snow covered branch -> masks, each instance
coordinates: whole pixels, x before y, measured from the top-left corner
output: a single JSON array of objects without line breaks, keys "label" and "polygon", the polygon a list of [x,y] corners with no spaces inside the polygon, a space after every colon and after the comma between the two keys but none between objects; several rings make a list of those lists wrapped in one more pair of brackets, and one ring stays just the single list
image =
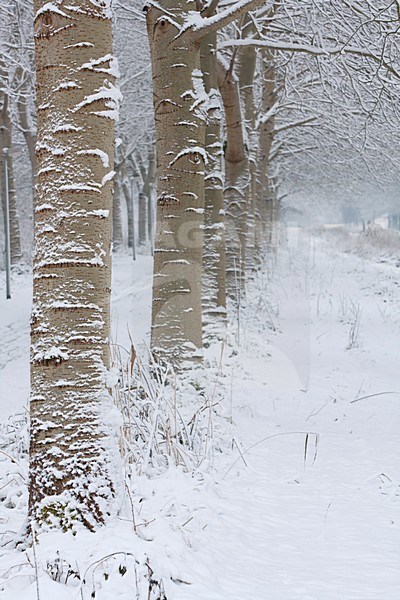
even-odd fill
[{"label": "snow covered branch", "polygon": [[256,9],[266,3],[266,0],[240,0],[222,11],[221,12],[209,17],[204,17],[198,13],[191,13],[186,21],[186,22],[181,33],[188,31],[197,39],[201,39],[206,36],[225,27],[248,12],[248,11]]}]

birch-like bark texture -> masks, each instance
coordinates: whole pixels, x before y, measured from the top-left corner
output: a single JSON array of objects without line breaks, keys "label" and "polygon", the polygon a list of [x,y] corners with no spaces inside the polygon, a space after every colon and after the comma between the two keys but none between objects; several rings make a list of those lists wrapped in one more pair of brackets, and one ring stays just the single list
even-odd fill
[{"label": "birch-like bark texture", "polygon": [[203,233],[204,191],[204,176],[207,159],[205,148],[205,123],[207,96],[205,92],[200,67],[200,52],[198,43],[194,43],[188,33],[179,36],[180,26],[190,10],[196,10],[196,3],[183,0],[170,0],[163,3],[162,10],[155,4],[146,6],[148,33],[152,60],[154,105],[157,143],[157,216],[154,264],[151,347],[155,356],[180,368],[191,362],[200,360],[202,344],[201,283]]},{"label": "birch-like bark texture", "polygon": [[107,383],[109,356],[111,262],[111,221],[114,148],[114,128],[120,94],[114,85],[117,68],[112,53],[112,34],[109,2],[93,0],[62,0],[56,4],[35,0],[35,27],[38,127],[36,152],[38,161],[34,269],[34,296],[31,327],[31,381],[30,516],[39,523],[69,529],[77,519],[90,529],[105,521],[112,510],[118,453],[112,420],[113,410]]},{"label": "birch-like bark texture", "polygon": [[211,99],[207,116],[205,146],[208,157],[208,162],[206,166],[205,189],[204,245],[203,258],[203,289],[202,293],[203,311],[203,337],[205,347],[212,341],[221,341],[225,338],[227,318],[226,307],[226,271],[224,197],[223,188],[221,128],[221,113],[220,98],[218,93],[216,51],[217,45],[217,34],[213,32],[203,40],[201,46],[201,65],[204,76],[205,89]]},{"label": "birch-like bark texture", "polygon": [[142,246],[145,245],[149,235],[148,210],[149,210],[148,199],[144,191],[145,186],[148,173],[145,167],[142,155],[138,153],[134,163],[138,180],[136,186],[137,191],[138,223],[138,244]]},{"label": "birch-like bark texture", "polygon": [[135,230],[134,207],[134,196],[133,192],[134,186],[129,185],[129,179],[125,176],[122,183],[123,190],[126,206],[127,215],[128,237],[127,241],[128,245],[128,248],[133,248],[135,241]]},{"label": "birch-like bark texture", "polygon": [[16,104],[17,104],[18,119],[20,128],[22,131],[28,151],[32,174],[32,198],[34,202],[35,192],[36,166],[36,153],[35,155],[36,138],[29,114],[28,100],[30,87],[31,84],[26,75],[20,66],[17,70],[17,76],[19,80],[18,93]]},{"label": "birch-like bark texture", "polygon": [[[199,3],[195,0],[166,0],[163,4],[150,0],[145,8],[152,66],[157,152],[157,219],[153,287],[152,326],[151,346],[154,354],[180,368],[201,360],[202,336],[201,295],[204,195],[205,170],[208,160],[205,144],[205,125],[209,104],[200,67],[200,44],[206,36],[229,24],[240,16],[262,4],[265,0],[242,0],[214,15],[206,17],[199,13]],[[245,250],[244,237],[239,235],[239,257]],[[234,163],[235,181],[241,180],[240,173],[236,178],[238,165]],[[245,228],[241,220],[241,233]],[[235,267],[232,274],[235,279]]]},{"label": "birch-like bark texture", "polygon": [[122,207],[123,185],[121,172],[115,175],[114,186],[113,198],[112,217],[112,228],[113,250],[117,250],[123,247],[123,236],[122,213]]},{"label": "birch-like bark texture", "polygon": [[140,190],[138,198],[138,241],[140,245],[145,245],[147,241],[147,220],[148,200],[147,196]]},{"label": "birch-like bark texture", "polygon": [[[256,203],[256,182],[257,160],[257,133],[255,128],[256,122],[256,111],[254,93],[254,81],[256,70],[257,56],[256,49],[251,46],[245,46],[238,52],[238,66],[237,70],[239,83],[239,87],[243,105],[243,112],[248,151],[249,165],[249,173],[248,186],[245,192],[246,196],[247,212],[246,252],[245,255],[246,264],[245,266],[247,275],[250,276],[256,265],[255,252],[255,225],[257,217],[256,212],[257,208]],[[254,19],[252,19],[248,13],[243,20],[242,32],[244,37],[252,37],[255,33]]]},{"label": "birch-like bark texture", "polygon": [[147,170],[142,161],[141,168],[143,183],[139,194],[138,205],[138,214],[139,244],[144,245],[146,244],[148,240],[151,241],[152,233],[152,227],[151,222],[153,210],[153,196],[152,192],[156,173],[156,166],[154,150],[151,148],[148,153],[147,162]]},{"label": "birch-like bark texture", "polygon": [[155,153],[153,149],[149,153],[148,162],[149,166],[148,171],[148,176],[146,180],[145,188],[145,192],[147,196],[147,236],[152,248],[154,241],[154,212],[154,190],[156,186],[156,173],[157,169]]},{"label": "birch-like bark texture", "polygon": [[[127,175],[126,160],[122,160],[117,166],[115,165],[116,174],[114,180],[114,195],[119,195],[119,221],[116,225],[118,229],[118,240],[116,248],[122,246],[124,240],[123,231],[122,206],[125,205],[126,213],[127,235],[127,247],[132,249],[134,241],[134,222],[133,203],[132,192]],[[114,213],[113,215],[113,229],[114,227]],[[113,238],[113,243],[115,246],[115,241]],[[116,157],[116,164],[118,159]]]},{"label": "birch-like bark texture", "polygon": [[276,102],[276,87],[274,61],[273,53],[270,51],[264,51],[263,56],[261,110],[262,114],[268,116],[260,118],[259,130],[257,170],[256,211],[256,234],[255,244],[258,261],[261,261],[264,250],[269,248],[271,244],[271,239],[274,216],[274,197],[269,180],[268,174],[270,158],[275,126],[275,115],[273,109]]},{"label": "birch-like bark texture", "polygon": [[[12,123],[9,111],[9,96],[4,90],[0,90],[0,179],[1,185],[0,189],[3,215],[4,231],[6,226],[6,168],[8,175],[9,209],[10,223],[10,239],[11,265],[17,264],[21,259],[21,250],[19,221],[16,203],[16,197],[14,181],[13,163],[12,146],[13,142],[12,131]],[[1,87],[5,88],[6,73],[4,64],[0,61],[0,83]],[[3,150],[8,150],[7,154]]]},{"label": "birch-like bark texture", "polygon": [[222,99],[225,113],[226,133],[227,137],[225,152],[225,187],[224,192],[226,219],[226,290],[229,297],[237,301],[244,288],[245,280],[245,260],[247,225],[246,219],[247,215],[247,194],[249,182],[249,161],[244,142],[242,115],[238,82],[231,70],[227,70],[222,63],[218,61],[218,84]]}]

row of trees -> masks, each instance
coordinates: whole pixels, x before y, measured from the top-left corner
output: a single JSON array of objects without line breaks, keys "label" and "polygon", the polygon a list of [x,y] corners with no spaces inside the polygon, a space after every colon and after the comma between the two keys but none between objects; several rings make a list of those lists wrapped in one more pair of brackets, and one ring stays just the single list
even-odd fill
[{"label": "row of trees", "polygon": [[[226,8],[217,1],[201,5],[175,1],[163,7],[149,3],[146,14],[153,69],[153,82],[158,164],[157,201],[158,209],[153,292],[152,347],[164,359],[180,368],[187,362],[199,360],[204,337],[225,338],[226,297],[239,301],[244,296],[246,280],[263,261],[280,209],[280,197],[291,184],[299,185],[303,172],[292,174],[289,186],[284,179],[293,167],[293,154],[301,154],[296,169],[304,168],[306,176],[324,182],[323,168],[328,170],[328,183],[356,173],[361,181],[369,170],[376,176],[383,168],[393,176],[385,154],[387,135],[385,124],[397,119],[398,74],[393,62],[399,46],[391,39],[398,25],[399,15],[393,6],[377,10],[367,2],[304,2],[301,7],[290,1],[262,3],[258,12],[248,12],[257,2],[240,2]],[[234,22],[233,26],[217,40],[217,31]],[[350,163],[350,170],[342,168],[344,162]]]},{"label": "row of trees", "polygon": [[[27,0],[7,9],[8,26],[0,50],[5,69],[0,70],[2,123],[0,141],[6,149],[25,143],[36,188],[35,208],[34,303],[32,318],[31,471],[30,508],[33,519],[68,528],[75,519],[92,529],[111,514],[119,476],[115,432],[111,424],[112,401],[108,377],[110,321],[111,246],[134,245],[132,189],[138,183],[138,205],[143,243],[153,236],[153,187],[157,192],[151,345],[155,358],[181,371],[202,363],[202,347],[225,339],[229,307],[243,300],[247,280],[253,277],[268,255],[284,197],[305,190],[339,188],[365,176],[391,180],[398,163],[388,150],[396,137],[398,87],[396,30],[400,18],[393,3],[377,10],[368,0],[308,0],[300,5],[293,0],[239,0],[235,2],[171,0],[147,3],[144,16],[135,0],[121,0],[115,8],[116,42],[122,76],[113,54],[110,0],[35,0],[34,11]],[[36,112],[32,104],[33,56],[25,15],[35,24]],[[17,220],[13,218],[13,261],[21,259]],[[142,50],[145,19],[151,58],[152,85],[148,57]],[[119,75],[124,97],[115,141],[115,126],[122,97],[115,80]],[[12,185],[11,204],[16,215],[18,185]],[[13,180],[13,153],[8,153],[8,172]],[[155,112],[148,97],[152,86]]]},{"label": "row of trees", "polygon": [[[305,2],[300,8],[291,0],[274,3],[274,10],[262,17],[254,14],[223,29],[218,38],[218,58],[232,64],[232,74],[238,78],[240,87],[247,86],[255,98],[255,124],[259,130],[261,62],[274,63],[276,104],[272,118],[275,122],[274,147],[271,156],[272,174],[269,178],[280,189],[279,196],[289,196],[298,209],[304,198],[324,187],[325,194],[332,194],[332,205],[339,194],[347,203],[350,184],[353,194],[365,194],[357,182],[369,181],[392,182],[398,165],[389,150],[396,136],[397,109],[396,32],[398,16],[395,4],[376,8],[365,0],[354,2]],[[21,0],[3,8],[4,18],[0,24],[0,53],[3,66],[0,70],[1,148],[16,147],[25,151],[19,157],[14,153],[8,158],[11,187],[10,199],[13,231],[12,240],[13,263],[20,261],[21,251],[29,261],[32,229],[32,183],[36,169],[35,151],[36,119],[33,90],[34,72],[31,0]],[[151,106],[151,70],[145,44],[145,28],[139,0],[119,0],[114,7],[115,29],[115,51],[121,66],[120,87],[125,99],[117,132],[119,142],[115,165],[114,224],[115,248],[128,242],[132,245],[132,198],[139,205],[139,192],[145,193],[145,180],[154,181],[154,170],[151,165],[155,139]],[[246,126],[245,141],[250,167],[254,164],[252,149],[256,144]],[[245,84],[245,68],[240,67],[246,54],[251,57],[247,77],[255,86]],[[4,151],[0,155],[0,171],[3,188],[2,200],[4,209]],[[247,126],[251,122],[248,103],[241,107]],[[299,131],[294,123],[310,119]],[[264,122],[270,127],[271,118]]]}]

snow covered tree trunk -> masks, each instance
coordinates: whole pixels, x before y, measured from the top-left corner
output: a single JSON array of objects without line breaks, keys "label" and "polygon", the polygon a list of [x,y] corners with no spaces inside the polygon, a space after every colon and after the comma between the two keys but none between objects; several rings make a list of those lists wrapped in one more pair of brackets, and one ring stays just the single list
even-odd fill
[{"label": "snow covered tree trunk", "polygon": [[[200,12],[201,4],[196,0],[167,0],[161,4],[151,1],[145,8],[152,66],[157,153],[157,219],[153,284],[152,337],[151,345],[154,353],[181,368],[201,360],[202,336],[201,295],[203,231],[204,217],[204,177],[208,160],[205,148],[205,123],[209,106],[209,98],[205,91],[200,65],[200,44],[206,36],[229,24],[237,18],[262,4],[264,0],[243,0],[232,7],[224,8],[214,16],[206,17]],[[229,180],[242,185],[237,151],[230,145],[229,166],[232,172]],[[245,251],[245,219],[241,211],[234,211],[242,217],[238,226],[239,264]],[[235,279],[236,266],[231,273]],[[233,208],[233,201],[227,204]]]},{"label": "snow covered tree trunk", "polygon": [[147,162],[147,170],[145,169],[143,163],[141,168],[143,180],[143,185],[139,195],[138,207],[139,211],[139,243],[145,245],[149,239],[151,242],[153,230],[152,226],[153,206],[153,189],[156,172],[156,166],[154,150],[150,149]]},{"label": "snow covered tree trunk", "polygon": [[275,259],[279,244],[280,230],[281,206],[278,196],[278,183],[276,178],[272,178],[269,182],[269,190],[267,210],[269,215],[269,219],[267,223],[267,250],[272,258]]},{"label": "snow covered tree trunk", "polygon": [[123,237],[122,214],[122,207],[123,185],[121,180],[121,176],[122,175],[118,174],[115,179],[113,198],[112,221],[112,228],[113,250],[119,250],[123,245]]},{"label": "snow covered tree trunk", "polygon": [[34,268],[34,296],[31,327],[31,377],[30,516],[39,523],[70,529],[77,520],[92,530],[111,513],[116,486],[118,449],[113,422],[113,406],[107,383],[109,355],[111,262],[111,221],[114,148],[114,127],[120,95],[114,85],[117,68],[112,53],[111,13],[109,3],[95,0],[61,0],[56,4],[35,0],[35,28],[38,128],[36,149],[38,162]]},{"label": "snow covered tree trunk", "polygon": [[126,160],[123,160],[116,169],[116,175],[114,181],[115,194],[119,193],[119,211],[120,211],[118,227],[119,228],[118,235],[118,240],[117,247],[121,247],[123,243],[123,230],[122,207],[124,204],[126,209],[127,231],[127,247],[132,249],[134,241],[134,224],[133,201],[132,194],[127,176]]},{"label": "snow covered tree trunk", "polygon": [[127,216],[128,238],[128,248],[133,248],[135,241],[135,230],[134,207],[133,186],[130,186],[127,177],[124,177],[122,186],[125,200],[126,204]]},{"label": "snow covered tree trunk", "polygon": [[36,156],[35,151],[36,139],[29,113],[29,108],[28,101],[30,89],[30,82],[20,67],[17,70],[18,77],[20,81],[17,100],[17,107],[19,124],[23,134],[27,146],[32,173],[32,198],[34,201],[35,193],[36,163]]},{"label": "snow covered tree trunk", "polygon": [[155,186],[156,174],[157,167],[155,153],[152,148],[149,153],[148,162],[149,166],[148,171],[147,183],[145,187],[145,191],[147,198],[147,237],[152,246],[153,243],[154,231],[154,204],[153,191]]},{"label": "snow covered tree trunk", "polygon": [[189,12],[196,9],[196,2],[181,0],[163,2],[162,9],[156,4],[146,6],[148,32],[152,62],[154,103],[157,146],[157,218],[155,242],[151,345],[154,355],[173,364],[180,369],[201,359],[202,336],[201,290],[204,196],[204,172],[207,159],[204,147],[205,139],[206,96],[200,69],[200,55],[199,44],[193,41],[189,34],[180,35],[180,25]]},{"label": "snow covered tree trunk", "polygon": [[[238,74],[239,86],[243,104],[244,111],[243,112],[249,160],[249,175],[248,186],[246,191],[247,205],[246,263],[246,273],[250,274],[256,265],[255,252],[255,223],[257,218],[256,213],[256,181],[258,136],[255,128],[256,122],[256,114],[254,94],[254,81],[256,69],[257,55],[255,47],[249,46],[244,46],[240,51],[238,55]],[[248,13],[244,19],[243,34],[246,38],[253,36],[255,30],[254,25],[254,21]]]},{"label": "snow covered tree trunk", "polygon": [[147,241],[147,232],[148,234],[147,225],[148,196],[141,191],[138,198],[138,240],[140,245],[145,245]]},{"label": "snow covered tree trunk", "polygon": [[245,277],[245,262],[247,223],[247,196],[249,180],[249,161],[244,142],[242,116],[238,83],[234,75],[219,62],[218,67],[218,84],[224,106],[227,138],[225,152],[225,188],[224,193],[226,217],[226,260],[227,264],[226,277],[227,295],[238,302],[238,295],[244,290]]},{"label": "snow covered tree trunk", "polygon": [[221,109],[218,91],[216,54],[217,34],[213,32],[203,40],[201,46],[201,63],[206,91],[210,97],[210,103],[207,118],[205,147],[208,155],[208,164],[206,165],[205,192],[204,244],[203,259],[203,316],[204,340],[205,346],[212,340],[222,341],[226,334],[226,266],[225,243],[224,202],[222,164],[221,123]]},{"label": "snow covered tree trunk", "polygon": [[[17,211],[13,169],[12,142],[12,123],[9,112],[9,98],[6,93],[2,92],[0,94],[0,168],[1,196],[4,226],[4,230],[6,226],[6,169],[8,177],[9,211],[10,223],[10,238],[11,264],[17,264],[21,259],[21,250],[19,220]],[[8,152],[3,152],[8,149]]]},{"label": "snow covered tree trunk", "polygon": [[275,72],[272,52],[264,52],[263,59],[261,113],[267,117],[261,117],[259,125],[259,131],[257,171],[257,187],[256,200],[257,204],[256,239],[256,250],[260,261],[262,256],[265,245],[269,247],[271,243],[274,210],[273,209],[273,195],[268,175],[271,150],[273,140],[275,124],[275,119],[273,108],[276,102],[276,91]]}]

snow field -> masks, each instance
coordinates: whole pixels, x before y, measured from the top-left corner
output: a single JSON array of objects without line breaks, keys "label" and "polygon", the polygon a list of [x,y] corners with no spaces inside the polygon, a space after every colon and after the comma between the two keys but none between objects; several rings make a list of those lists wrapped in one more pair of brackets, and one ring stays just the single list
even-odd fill
[{"label": "snow field", "polygon": [[[24,523],[26,500],[26,455],[22,446],[27,435],[18,423],[14,435],[8,417],[25,410],[29,386],[28,363],[30,294],[29,275],[14,276],[12,304],[0,298],[0,380],[2,432],[0,439],[0,463],[0,597],[9,600],[37,600],[37,570],[40,600],[96,598],[102,600],[146,598],[150,569],[162,581],[168,600],[396,600],[399,596],[400,454],[398,440],[400,421],[400,388],[398,384],[398,343],[400,320],[399,270],[394,259],[382,262],[341,251],[335,237],[322,237],[292,229],[288,231],[288,241],[262,275],[249,285],[246,304],[240,308],[240,326],[232,322],[221,370],[219,363],[220,348],[209,349],[211,364],[203,374],[178,386],[177,394],[186,418],[192,414],[190,404],[202,403],[201,395],[220,404],[207,412],[198,425],[213,436],[188,473],[179,465],[153,471],[151,477],[131,471],[119,519],[93,534],[79,531],[76,536],[52,532],[39,536],[35,549],[15,550],[6,542],[14,538]],[[114,341],[129,351],[131,336],[139,356],[145,352],[150,320],[151,258],[116,255],[113,288]]]}]

